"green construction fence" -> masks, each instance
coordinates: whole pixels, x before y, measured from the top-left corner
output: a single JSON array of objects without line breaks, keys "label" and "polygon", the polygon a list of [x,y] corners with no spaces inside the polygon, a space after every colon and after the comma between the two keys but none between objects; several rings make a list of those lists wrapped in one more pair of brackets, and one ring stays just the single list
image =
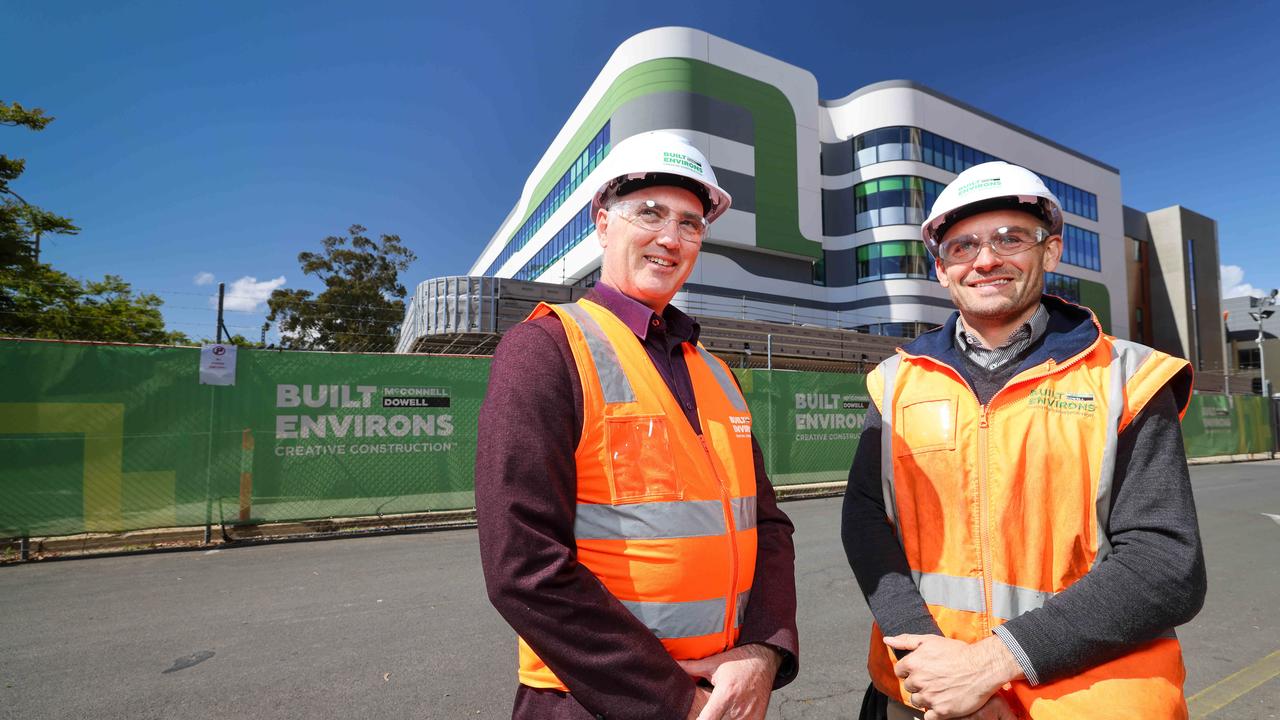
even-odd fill
[{"label": "green construction fence", "polygon": [[[238,350],[234,386],[205,385],[199,382],[200,349],[13,340],[0,342],[0,539],[213,524],[249,524],[337,517],[381,516],[472,507],[476,421],[487,383],[489,358]],[[863,374],[738,370],[771,479],[778,485],[844,480],[869,406]],[[1262,398],[1197,394],[1183,426],[1189,456],[1267,452],[1273,434]]]}]

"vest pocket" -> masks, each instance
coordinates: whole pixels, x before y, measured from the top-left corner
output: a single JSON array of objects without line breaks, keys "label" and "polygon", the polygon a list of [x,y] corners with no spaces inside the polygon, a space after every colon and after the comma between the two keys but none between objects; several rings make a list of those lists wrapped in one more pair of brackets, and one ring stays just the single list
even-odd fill
[{"label": "vest pocket", "polygon": [[684,489],[675,469],[665,416],[655,415],[605,418],[605,445],[608,455],[607,468],[612,502],[616,504],[660,500],[680,500]]},{"label": "vest pocket", "polygon": [[902,438],[902,443],[895,450],[895,456],[901,456],[939,450],[955,450],[956,416],[957,410],[956,403],[950,398],[914,402],[903,406],[896,434]]}]

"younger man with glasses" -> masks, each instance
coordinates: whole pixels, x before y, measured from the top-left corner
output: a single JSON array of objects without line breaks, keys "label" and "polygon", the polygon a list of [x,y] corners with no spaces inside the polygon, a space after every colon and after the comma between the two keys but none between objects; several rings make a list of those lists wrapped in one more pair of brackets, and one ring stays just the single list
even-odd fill
[{"label": "younger man with glasses", "polygon": [[751,415],[729,368],[697,344],[698,324],[670,303],[694,268],[708,226],[731,204],[705,157],[684,138],[663,131],[632,136],[615,145],[597,173],[605,178],[592,203],[598,240],[603,248],[600,282],[578,303],[538,307],[527,321],[507,332],[495,353],[479,426],[475,491],[482,561],[490,600],[519,636],[519,683],[512,717],[522,719],[616,718],[620,720],[764,718],[772,690],[792,680],[798,667],[792,524],[778,507],[751,429]]},{"label": "younger man with glasses", "polygon": [[957,311],[941,329],[922,335],[872,371],[867,381],[872,403],[850,473],[841,531],[849,561],[875,619],[868,661],[872,682],[862,709],[862,718],[1186,718],[1183,660],[1173,628],[1194,618],[1204,600],[1205,569],[1179,423],[1191,396],[1191,368],[1186,361],[1104,334],[1090,310],[1043,293],[1045,273],[1056,269],[1062,250],[1062,206],[1036,175],[1021,167],[993,161],[965,170],[940,194],[921,232]]}]

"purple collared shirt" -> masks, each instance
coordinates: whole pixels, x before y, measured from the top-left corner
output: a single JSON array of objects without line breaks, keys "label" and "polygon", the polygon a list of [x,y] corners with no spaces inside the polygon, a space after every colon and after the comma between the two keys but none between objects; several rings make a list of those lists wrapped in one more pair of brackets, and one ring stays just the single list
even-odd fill
[{"label": "purple collared shirt", "polygon": [[[573,692],[568,694],[519,686],[513,718],[558,719],[592,717],[683,720],[692,703],[694,684],[653,635],[576,558],[573,528],[576,509],[576,446],[583,427],[582,386],[563,326],[553,314],[511,328],[496,349],[486,398],[480,414],[476,467],[476,502],[482,564],[490,600],[501,615]],[[758,444],[753,438],[757,493],[757,558],[754,583],[740,631],[739,644],[764,643],[780,651],[784,659],[775,684],[778,688],[793,679],[798,668],[792,524],[777,505]],[[678,309],[668,306],[661,315],[610,287],[599,283],[586,297],[617,315],[638,337],[695,430],[700,432],[696,404],[680,343],[697,341],[698,324]]]}]

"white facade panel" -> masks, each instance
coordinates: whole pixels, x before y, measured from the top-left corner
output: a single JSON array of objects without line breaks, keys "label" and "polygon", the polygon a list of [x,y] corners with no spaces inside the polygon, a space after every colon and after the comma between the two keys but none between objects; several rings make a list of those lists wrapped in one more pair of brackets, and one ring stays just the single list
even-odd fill
[{"label": "white facade panel", "polygon": [[[1114,169],[914,83],[895,81],[871,85],[840,100],[821,102],[814,74],[734,43],[689,28],[658,28],[629,38],[614,52],[527,179],[516,207],[472,268],[473,275],[484,272],[533,204],[542,200],[531,193],[620,75],[637,65],[658,58],[681,57],[704,61],[775,87],[786,97],[795,115],[798,221],[802,236],[821,243],[829,262],[853,262],[855,248],[871,243],[919,239],[919,225],[886,225],[843,235],[823,235],[823,193],[851,193],[845,208],[831,208],[833,224],[853,223],[840,213],[852,207],[853,186],[870,179],[913,175],[946,185],[956,174],[918,160],[893,160],[871,164],[844,174],[824,177],[819,166],[823,143],[839,143],[880,127],[913,126],[1020,165],[1097,195],[1098,220],[1067,214],[1066,222],[1099,234],[1101,272],[1062,263],[1057,272],[1106,286],[1110,296],[1111,332],[1123,338],[1130,334],[1120,175]],[[743,264],[723,255],[704,252],[689,279],[699,292],[679,293],[674,304],[696,313],[846,327],[887,323],[941,323],[951,314],[949,295],[935,280],[900,279],[853,283],[854,271],[841,264],[831,286],[767,277],[771,257],[793,278],[798,276],[795,258],[779,258],[757,248],[757,215],[735,207],[712,225],[707,244],[731,247],[737,253],[756,253],[755,261]],[[756,149],[745,143],[684,128],[670,128],[689,137],[715,167],[756,179]],[[588,177],[529,243],[498,271],[506,277],[517,271],[586,204],[602,178]],[[571,283],[599,267],[600,247],[592,234],[536,280]],[[768,203],[768,198],[759,198],[757,181],[756,209]],[[611,137],[613,145],[625,138]]]}]

